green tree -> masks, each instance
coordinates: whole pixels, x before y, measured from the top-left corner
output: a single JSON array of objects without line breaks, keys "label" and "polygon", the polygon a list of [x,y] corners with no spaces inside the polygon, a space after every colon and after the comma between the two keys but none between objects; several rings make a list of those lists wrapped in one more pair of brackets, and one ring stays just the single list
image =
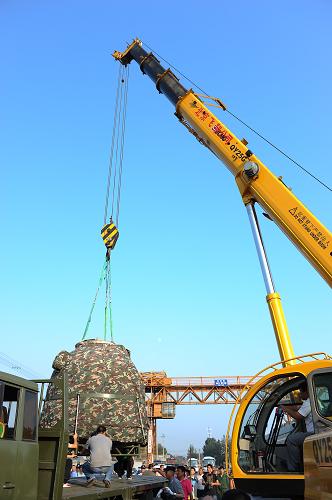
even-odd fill
[{"label": "green tree", "polygon": [[211,456],[215,458],[218,465],[221,463],[221,445],[220,441],[213,438],[208,437],[205,442],[203,448],[203,456]]},{"label": "green tree", "polygon": [[[220,441],[221,449],[221,460],[220,465],[225,465],[226,463],[226,436],[224,435]],[[231,443],[229,439],[228,444],[228,450],[230,450],[230,445]]]},{"label": "green tree", "polygon": [[190,444],[187,453],[187,458],[198,458],[199,454],[197,450],[194,446],[195,445]]},{"label": "green tree", "polygon": [[[226,437],[224,436],[219,440],[212,438],[207,438],[204,445],[203,450],[203,456],[213,456],[216,460],[216,465],[224,465],[226,460]],[[230,450],[230,441],[228,444]]]},{"label": "green tree", "polygon": [[162,446],[162,444],[158,443],[158,456],[161,456],[162,455],[166,457],[167,453],[167,449]]}]

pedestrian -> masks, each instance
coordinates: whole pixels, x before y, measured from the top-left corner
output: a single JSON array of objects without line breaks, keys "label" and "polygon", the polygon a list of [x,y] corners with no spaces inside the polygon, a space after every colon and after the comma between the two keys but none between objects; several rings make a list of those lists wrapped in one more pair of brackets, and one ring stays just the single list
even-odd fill
[{"label": "pedestrian", "polygon": [[205,500],[217,500],[217,488],[220,484],[217,478],[216,474],[213,473],[213,468],[212,464],[208,464],[207,467],[207,471],[203,476],[203,483],[205,487],[204,490],[204,496]]},{"label": "pedestrian", "polygon": [[203,467],[200,466],[196,475],[197,483],[197,498],[199,499],[203,497],[204,495],[204,491],[205,487],[203,483],[203,473],[204,475]]},{"label": "pedestrian", "polygon": [[197,489],[198,481],[196,473],[196,470],[194,466],[191,466],[190,469],[189,473],[189,477],[191,481],[192,487],[192,491],[193,499],[196,500],[197,500],[198,496],[197,495]]},{"label": "pedestrian", "polygon": [[161,475],[159,476],[166,477],[166,474],[164,468],[164,464],[160,464],[159,471],[157,472]]},{"label": "pedestrian", "polygon": [[74,464],[73,464],[71,469],[70,478],[74,478],[78,477],[78,473],[77,466]]},{"label": "pedestrian", "polygon": [[218,468],[217,475],[217,480],[218,480],[220,484],[217,488],[217,495],[220,500],[222,498],[224,493],[230,489],[230,483],[229,478],[224,467],[222,466]]},{"label": "pedestrian", "polygon": [[176,474],[177,478],[181,483],[182,488],[184,493],[184,500],[193,500],[192,487],[191,481],[186,475],[186,468],[181,465],[176,468]]},{"label": "pedestrian", "polygon": [[81,477],[85,475],[83,473],[82,470],[82,465],[79,463],[78,463],[76,468],[77,470],[77,477]]},{"label": "pedestrian", "polygon": [[95,474],[105,474],[105,478],[103,481],[106,488],[110,487],[112,475],[114,467],[114,462],[111,455],[112,441],[110,437],[107,433],[107,428],[103,425],[99,425],[94,435],[89,438],[86,444],[86,449],[90,450],[90,461],[84,462],[82,469],[87,479],[87,487],[93,486],[96,482]]},{"label": "pedestrian", "polygon": [[139,470],[138,475],[143,475],[144,472],[146,468],[147,467],[143,464],[142,464]]},{"label": "pedestrian", "polygon": [[165,477],[165,472],[163,471],[163,467],[162,465],[158,465],[154,467],[154,471],[156,476],[159,477]]},{"label": "pedestrian", "polygon": [[147,469],[145,468],[142,473],[145,476],[155,476],[155,473],[153,469],[154,465],[153,463],[151,464],[149,464]]},{"label": "pedestrian", "polygon": [[169,482],[167,487],[163,488],[163,492],[161,496],[163,500],[174,499],[174,497],[180,499],[184,500],[184,494],[183,489],[181,483],[177,478],[175,475],[175,467],[171,466],[167,466],[165,470],[166,476]]},{"label": "pedestrian", "polygon": [[71,486],[68,482],[71,477],[72,467],[73,469],[73,463],[72,459],[77,457],[75,456],[78,456],[72,451],[78,448],[78,437],[77,433],[74,433],[73,436],[70,436],[69,439],[67,455],[66,459],[64,475],[64,482],[63,487],[67,488]]}]

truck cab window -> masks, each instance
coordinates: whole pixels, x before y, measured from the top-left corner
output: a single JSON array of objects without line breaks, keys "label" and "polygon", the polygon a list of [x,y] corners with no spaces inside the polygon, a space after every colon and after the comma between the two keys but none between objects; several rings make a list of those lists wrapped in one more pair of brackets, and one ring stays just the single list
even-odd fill
[{"label": "truck cab window", "polygon": [[37,397],[37,393],[27,390],[25,391],[24,406],[23,431],[23,437],[22,435],[23,440],[35,441],[37,436],[37,402],[38,398]]},{"label": "truck cab window", "polygon": [[332,372],[327,372],[314,375],[313,380],[313,385],[315,398],[316,408],[319,414],[323,417],[327,419],[332,420]]},{"label": "truck cab window", "polygon": [[4,385],[3,396],[3,400],[1,401],[0,420],[4,426],[4,430],[2,439],[15,439],[16,421],[18,404],[19,390],[18,388],[5,384]]}]

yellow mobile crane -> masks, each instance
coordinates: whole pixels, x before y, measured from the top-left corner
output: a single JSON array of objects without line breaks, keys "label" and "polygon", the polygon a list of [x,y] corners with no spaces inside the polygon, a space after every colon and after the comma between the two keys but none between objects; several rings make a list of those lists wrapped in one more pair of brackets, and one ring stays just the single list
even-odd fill
[{"label": "yellow mobile crane", "polygon": [[[159,92],[165,95],[175,107],[175,115],[180,121],[196,138],[222,161],[234,177],[247,211],[259,259],[267,293],[266,297],[279,350],[281,361],[260,372],[252,381],[256,383],[243,394],[241,404],[233,406],[235,418],[233,426],[231,450],[231,463],[236,486],[254,494],[272,497],[287,497],[313,499],[332,499],[332,358],[323,352],[297,357],[294,353],[279,295],[275,290],[255,209],[255,203],[259,204],[270,219],[274,221],[329,285],[332,286],[332,234],[304,205],[281,180],[272,173],[247,146],[247,142],[236,137],[208,108],[207,101],[225,110],[225,105],[219,99],[195,93],[192,89],[186,89],[171,70],[163,67],[153,53],[145,51],[140,40],[136,39],[122,52],[115,51],[113,57],[126,67],[133,60],[138,63],[142,72],[150,77]],[[279,408],[299,402],[298,389],[303,381],[307,381],[315,433],[304,441],[304,471],[288,472],[287,463],[287,436],[297,431]]]}]

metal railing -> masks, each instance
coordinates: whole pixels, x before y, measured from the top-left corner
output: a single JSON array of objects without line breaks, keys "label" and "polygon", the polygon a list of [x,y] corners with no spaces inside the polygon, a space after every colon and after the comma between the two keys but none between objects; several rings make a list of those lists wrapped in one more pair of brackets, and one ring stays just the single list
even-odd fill
[{"label": "metal railing", "polygon": [[205,387],[209,387],[238,386],[242,386],[247,384],[253,376],[210,376],[208,377],[170,377],[172,386],[177,386]]}]

